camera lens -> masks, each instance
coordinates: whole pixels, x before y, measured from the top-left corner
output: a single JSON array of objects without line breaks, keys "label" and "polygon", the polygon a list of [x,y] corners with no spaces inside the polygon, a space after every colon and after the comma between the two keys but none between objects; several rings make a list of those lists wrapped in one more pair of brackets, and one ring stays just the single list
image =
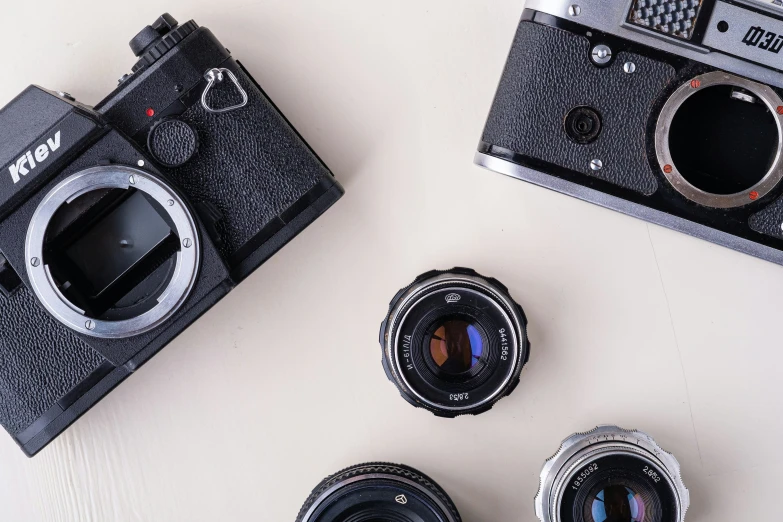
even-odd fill
[{"label": "camera lens", "polygon": [[40,204],[29,225],[26,246],[26,257],[30,262],[27,268],[34,291],[41,302],[56,318],[73,329],[92,336],[108,338],[130,337],[151,330],[171,317],[188,296],[196,280],[200,256],[200,245],[195,223],[184,201],[168,186],[148,173],[134,168],[119,166],[105,166],[85,170],[68,178],[55,187]]},{"label": "camera lens", "polygon": [[314,489],[301,509],[295,522],[460,522],[461,518],[450,498],[434,481],[422,473],[410,467],[386,463],[367,463],[348,468],[326,478]]},{"label": "camera lens", "polygon": [[655,143],[657,156],[663,173],[673,188],[692,201],[712,208],[731,208],[749,204],[765,196],[777,185],[783,176],[780,153],[782,146],[781,126],[777,112],[783,101],[770,87],[722,72],[712,72],[694,78],[677,89],[663,107],[656,128]]},{"label": "camera lens", "polygon": [[682,482],[679,464],[673,456],[660,448],[650,436],[638,431],[621,429],[615,426],[601,426],[589,432],[572,435],[562,443],[560,450],[546,462],[541,473],[541,485],[535,500],[536,515],[543,522],[682,522],[689,505],[689,493]]},{"label": "camera lens", "polygon": [[505,287],[496,280],[484,277],[469,269],[456,268],[445,272],[434,271],[424,274],[398,293],[392,301],[388,314],[381,326],[380,339],[383,352],[383,365],[388,376],[409,403],[445,417],[482,413],[511,392],[519,381],[520,372],[529,355],[529,343],[526,332],[526,320],[521,307],[513,301]]}]

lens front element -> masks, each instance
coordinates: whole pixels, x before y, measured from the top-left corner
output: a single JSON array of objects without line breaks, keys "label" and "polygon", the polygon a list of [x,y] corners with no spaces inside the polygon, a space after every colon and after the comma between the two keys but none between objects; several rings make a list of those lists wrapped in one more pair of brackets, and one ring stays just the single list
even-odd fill
[{"label": "lens front element", "polygon": [[483,352],[483,337],[476,325],[462,319],[447,319],[437,325],[437,328],[430,338],[430,355],[441,371],[450,375],[458,375],[463,374],[475,366],[481,359]]}]

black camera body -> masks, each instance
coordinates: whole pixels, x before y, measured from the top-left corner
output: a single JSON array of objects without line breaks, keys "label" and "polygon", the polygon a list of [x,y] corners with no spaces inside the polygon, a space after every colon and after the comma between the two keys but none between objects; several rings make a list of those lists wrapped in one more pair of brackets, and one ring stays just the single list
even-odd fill
[{"label": "black camera body", "polygon": [[700,1],[619,0],[612,2],[567,2],[559,0],[533,0],[527,3],[476,154],[476,164],[783,265],[783,59],[779,53],[783,40],[783,10],[765,2],[708,0]]},{"label": "black camera body", "polygon": [[30,86],[0,111],[0,324],[0,422],[29,457],[35,454],[340,198],[344,191],[332,174],[262,91],[260,87],[210,31],[190,21],[179,25],[168,13],[134,37],[131,47],[139,58],[132,74],[124,76],[116,90],[93,108],[76,102],[70,95]]}]

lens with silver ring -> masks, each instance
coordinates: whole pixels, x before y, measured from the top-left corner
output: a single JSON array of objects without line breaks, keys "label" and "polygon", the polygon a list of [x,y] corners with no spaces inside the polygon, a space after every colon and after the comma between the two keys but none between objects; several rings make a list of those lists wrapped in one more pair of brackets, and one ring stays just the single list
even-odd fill
[{"label": "lens with silver ring", "polygon": [[771,192],[783,178],[783,101],[773,89],[765,85],[721,71],[716,71],[694,77],[679,87],[665,103],[658,117],[655,132],[655,149],[661,172],[675,190],[691,201],[707,207],[727,209],[747,205],[759,201]]},{"label": "lens with silver ring", "polygon": [[301,509],[295,522],[461,522],[460,516],[452,501],[442,488],[430,478],[419,471],[406,466],[386,463],[368,463],[350,467],[326,478],[315,488]]},{"label": "lens with silver ring", "polygon": [[600,426],[589,432],[575,434],[565,440],[556,454],[546,461],[540,476],[540,488],[535,500],[536,515],[543,522],[683,522],[689,503],[689,493],[682,482],[679,464],[673,455],[662,450],[648,434],[634,430],[625,430],[615,426]]},{"label": "lens with silver ring", "polygon": [[102,338],[124,338],[148,332],[170,319],[186,300],[195,284],[199,269],[201,249],[196,223],[184,200],[168,185],[148,172],[127,166],[111,165],[86,169],[67,178],[50,191],[40,203],[29,224],[25,247],[28,274],[34,293],[45,308],[63,324],[80,333]]},{"label": "lens with silver ring", "polygon": [[477,414],[487,411],[501,398],[511,393],[518,383],[521,370],[528,359],[530,348],[526,330],[527,324],[523,310],[510,296],[507,289],[497,280],[481,276],[471,269],[457,268],[444,272],[434,271],[421,275],[409,286],[400,291],[391,302],[389,312],[381,327],[380,340],[383,351],[383,365],[389,378],[408,402],[444,417],[453,417],[464,414]]}]

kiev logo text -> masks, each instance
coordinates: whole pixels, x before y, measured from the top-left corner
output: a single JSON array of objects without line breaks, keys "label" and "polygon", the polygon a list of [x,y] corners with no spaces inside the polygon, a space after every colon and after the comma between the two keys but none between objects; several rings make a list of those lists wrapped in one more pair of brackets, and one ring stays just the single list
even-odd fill
[{"label": "kiev logo text", "polygon": [[50,153],[56,151],[60,146],[60,132],[58,129],[53,138],[46,139],[46,142],[38,146],[34,150],[29,150],[16,161],[15,164],[11,164],[9,168],[14,184],[18,183],[21,178],[37,167],[37,165],[46,160]]}]

